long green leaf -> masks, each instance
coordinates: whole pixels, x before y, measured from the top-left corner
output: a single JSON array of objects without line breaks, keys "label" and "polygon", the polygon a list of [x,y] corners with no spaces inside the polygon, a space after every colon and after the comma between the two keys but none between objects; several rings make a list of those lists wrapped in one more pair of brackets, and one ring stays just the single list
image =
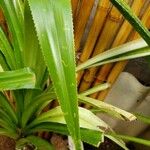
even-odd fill
[{"label": "long green leaf", "polygon": [[42,53],[40,49],[39,42],[36,33],[30,9],[27,3],[25,1],[24,16],[24,32],[25,36],[24,41],[25,39],[25,44],[23,53],[24,61],[24,65],[33,69],[36,75],[36,82],[38,86],[39,84],[40,88],[43,83],[42,82],[43,77],[45,74],[46,67]]},{"label": "long green leaf", "polygon": [[24,12],[24,4],[22,0],[13,0],[13,2],[17,16],[17,17],[19,21],[22,26],[24,25],[24,14],[23,16]]},{"label": "long green leaf", "polygon": [[11,132],[6,129],[2,128],[0,128],[0,135],[8,136],[9,137],[14,139],[18,139],[18,134]]},{"label": "long green leaf", "polygon": [[[46,131],[50,132],[50,131],[61,134],[66,135],[70,135],[66,125],[58,123],[54,123],[50,122],[52,123],[42,123],[34,127],[26,132],[26,134],[30,134],[34,133],[38,131]],[[83,128],[80,129],[81,133],[81,140],[87,143],[97,147],[101,144],[100,143],[104,141],[103,133],[99,132],[100,131],[91,130]]]},{"label": "long green leaf", "polygon": [[10,71],[0,72],[0,89],[1,91],[5,90],[9,90],[24,89],[32,89],[36,87],[36,79],[35,75],[31,69],[29,68],[25,68],[17,70],[13,71]]},{"label": "long green leaf", "polygon": [[0,63],[1,71],[0,72],[5,71],[3,70],[7,71],[11,69],[9,67],[4,56],[0,50]]},{"label": "long green leaf", "polygon": [[93,87],[79,94],[85,96],[95,93],[99,91],[102,91],[110,87],[110,84],[108,83],[102,83],[104,84],[100,84]]},{"label": "long green leaf", "polygon": [[12,49],[10,44],[5,34],[1,28],[0,26],[0,50],[5,57],[6,60],[9,66],[12,70],[16,69],[16,65],[15,62],[16,64],[15,57],[13,51],[13,49]]},{"label": "long green leaf", "polygon": [[[40,49],[39,42],[36,33],[33,21],[31,14],[31,12],[29,6],[25,0],[24,9],[24,44],[24,49],[23,53],[24,63],[25,67],[29,67],[33,69],[35,73],[36,77],[36,84],[40,87],[42,88],[44,83],[43,82],[44,74],[45,76],[46,67],[42,53]],[[36,96],[41,93],[37,90],[26,90],[24,97],[25,110],[28,106],[28,105],[34,98]]]},{"label": "long green leaf", "polygon": [[[148,48],[148,46],[146,42],[142,39],[140,39],[130,42],[127,43],[122,45],[115,48],[113,48],[100,54],[99,54],[92,58],[87,60],[87,61],[83,63],[78,66],[77,65],[76,71],[77,71],[88,68],[97,63],[99,63],[111,58],[121,55],[126,54],[130,52],[132,52],[136,51],[140,49]],[[149,55],[148,53],[147,55]]]},{"label": "long green leaf", "polygon": [[125,20],[126,18],[129,22],[134,28],[142,37],[147,43],[150,47],[150,33],[138,18],[131,9],[127,3],[123,0],[111,0],[112,4],[116,7],[118,8],[118,9],[125,18]]},{"label": "long green leaf", "polygon": [[138,113],[134,113],[134,114],[137,118],[139,120],[147,124],[150,124],[150,117],[149,116],[145,116],[141,114]]},{"label": "long green leaf", "polygon": [[16,133],[16,128],[13,128],[15,127],[11,124],[10,124],[1,118],[0,119],[0,126],[5,129],[9,131],[9,132],[13,132]]},{"label": "long green leaf", "polygon": [[100,109],[101,110],[102,110],[107,113],[109,113],[109,114],[119,118],[126,121],[127,120],[132,121],[136,119],[136,117],[132,114],[128,112],[123,110],[111,105],[101,101],[96,100],[92,98],[81,95],[78,95],[79,100],[84,103],[89,104],[95,107]]},{"label": "long green leaf", "polygon": [[13,121],[13,119],[9,116],[10,115],[6,113],[8,112],[5,112],[1,107],[0,110],[0,116],[1,120],[5,121],[7,124],[11,125],[11,128],[12,126],[15,130],[16,126],[16,125]]},{"label": "long green leaf", "polygon": [[71,6],[70,1],[66,0],[57,1],[51,0],[38,0],[40,1],[32,0],[28,0],[31,10],[37,33],[43,54],[52,80],[54,85],[55,90],[63,112],[66,120],[69,131],[74,141],[77,150],[82,148],[81,147],[79,124],[78,114],[77,99],[77,92],[75,72],[75,60],[74,56],[73,33],[73,29],[71,11]]},{"label": "long green leaf", "polygon": [[18,125],[21,126],[21,121],[22,113],[24,110],[24,89],[20,89],[22,90],[12,90],[11,92],[13,99],[14,100],[16,105],[15,104],[16,108],[16,112],[18,120]]},{"label": "long green leaf", "polygon": [[0,106],[11,118],[13,122],[17,124],[18,120],[17,119],[16,113],[14,111],[12,107],[5,96],[4,95],[4,94],[0,92]]},{"label": "long green leaf", "polygon": [[92,67],[99,66],[105,64],[119,61],[128,60],[141,57],[148,56],[150,55],[150,47],[144,47],[146,48],[137,49],[136,51],[130,52],[116,56],[105,60],[99,63],[94,63],[96,64],[89,66]]},{"label": "long green leaf", "polygon": [[[2,9],[4,13],[4,15],[7,21],[7,23],[9,27],[10,31],[12,35],[12,43],[15,53],[14,52],[17,68],[18,69],[22,67],[23,67],[22,54],[21,54],[23,50],[23,37],[24,39],[23,32],[23,27],[21,23],[20,22],[20,14],[18,17],[19,11],[18,13],[19,9],[14,9],[16,8],[16,4],[13,1],[9,0],[1,0],[0,2],[0,6]],[[16,3],[20,2],[16,0],[15,0]]]},{"label": "long green leaf", "polygon": [[[110,134],[111,136],[116,137],[121,139],[130,141],[141,144],[145,145],[150,147],[150,141],[148,140],[143,139],[130,136],[124,135],[114,134]],[[109,134],[108,133],[108,135],[109,135]]]},{"label": "long green leaf", "polygon": [[[104,129],[111,130],[109,126],[103,121],[91,112],[89,110],[79,107],[79,112],[80,116],[79,121],[80,119],[80,127],[89,129],[96,130],[103,132]],[[27,128],[32,128],[32,127],[44,122],[54,122],[66,124],[63,113],[60,107],[59,106],[55,108],[43,113],[32,122],[31,123]]]},{"label": "long green leaf", "polygon": [[45,105],[45,102],[50,102],[56,98],[56,94],[55,94],[52,86],[45,92],[44,92],[33,99],[34,100],[30,103],[29,104],[24,112],[23,111],[22,118],[22,127],[24,128],[26,124],[31,117],[35,116],[35,113],[37,113],[44,103]]},{"label": "long green leaf", "polygon": [[120,138],[112,136],[112,135],[105,134],[105,137],[109,138],[111,140],[125,150],[129,150],[126,146],[125,144]]}]

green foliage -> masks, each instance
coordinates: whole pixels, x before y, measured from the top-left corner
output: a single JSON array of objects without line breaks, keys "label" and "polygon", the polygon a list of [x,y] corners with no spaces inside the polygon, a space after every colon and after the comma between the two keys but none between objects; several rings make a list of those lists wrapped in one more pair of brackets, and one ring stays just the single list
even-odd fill
[{"label": "green foliage", "polygon": [[30,135],[32,136],[28,136],[25,138],[20,139],[17,143],[16,147],[17,149],[21,149],[26,145],[35,145],[33,147],[34,149],[43,150],[54,150],[53,146],[51,144],[45,140],[41,139],[40,137],[34,136]]},{"label": "green foliage", "polygon": [[[109,138],[125,149],[127,149],[124,142],[120,139],[126,139],[148,145],[147,141],[135,139],[131,137],[127,137],[115,134],[108,125],[89,110],[84,108],[78,107],[78,100],[91,105],[98,110],[105,112],[118,118],[131,121],[137,118],[130,113],[105,103],[97,101],[86,96],[96,92],[110,87],[108,83],[94,87],[79,94],[77,93],[76,76],[76,71],[83,69],[116,61],[134,58],[137,57],[150,55],[150,50],[146,43],[142,40],[131,42],[97,56],[80,65],[76,68],[75,64],[73,30],[71,10],[71,3],[67,0],[56,1],[52,0],[26,0],[22,1],[18,0],[0,0],[0,6],[4,13],[9,28],[10,36],[8,37],[0,27],[0,113],[0,134],[8,136],[15,139],[17,142],[17,148],[23,147],[27,144],[32,144],[39,149],[53,149],[49,143],[38,137],[33,136],[34,133],[41,131],[53,132],[73,137],[72,138],[76,149],[78,150],[82,149],[82,141],[98,147],[103,140],[105,136]],[[119,3],[125,7],[119,7],[117,0],[113,2],[126,17],[127,14],[127,19],[131,19],[133,25],[141,34],[148,44],[149,35],[146,30],[135,16],[132,16],[131,10],[121,1]],[[46,112],[42,110],[57,98],[60,106],[53,108]],[[149,122],[148,118],[137,116],[143,120]],[[109,134],[104,133],[109,129]],[[125,9],[127,11],[121,11]]]},{"label": "green foliage", "polygon": [[134,13],[128,5],[124,0],[110,0],[115,7],[118,8],[118,9],[121,13],[128,21],[141,36],[147,43],[150,47],[150,33],[146,27],[144,26],[143,25],[139,19]]},{"label": "green foliage", "polygon": [[[77,99],[77,91],[75,73],[75,60],[74,56],[73,37],[73,30],[71,13],[71,9],[70,2],[66,0],[61,1],[45,0],[43,4],[42,0],[38,1],[34,0],[28,0],[31,10],[35,24],[37,34],[43,55],[49,71],[51,79],[52,79],[56,93],[64,115],[68,128],[73,139],[75,144],[76,149],[81,149],[80,141],[79,122]],[[45,19],[49,13],[49,19]],[[39,9],[41,10],[39,14]]]}]

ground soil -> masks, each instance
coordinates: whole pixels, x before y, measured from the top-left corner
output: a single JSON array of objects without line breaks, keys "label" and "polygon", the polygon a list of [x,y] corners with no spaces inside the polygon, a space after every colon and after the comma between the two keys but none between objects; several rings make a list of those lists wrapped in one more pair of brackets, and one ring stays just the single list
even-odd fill
[{"label": "ground soil", "polygon": [[0,136],[0,150],[15,150],[15,144],[14,140],[13,140],[9,138],[4,136]]}]

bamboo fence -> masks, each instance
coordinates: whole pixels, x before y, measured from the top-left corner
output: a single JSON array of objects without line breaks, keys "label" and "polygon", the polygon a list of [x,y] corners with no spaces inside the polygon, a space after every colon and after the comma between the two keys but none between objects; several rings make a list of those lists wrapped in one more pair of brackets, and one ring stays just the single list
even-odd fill
[{"label": "bamboo fence", "polygon": [[[100,0],[97,5],[96,12],[94,15],[90,28],[88,28],[88,33],[87,37],[83,46],[81,46],[83,35],[87,27],[88,22],[91,15],[89,11],[91,11],[95,4],[92,0],[82,0],[78,9],[78,15],[74,18],[75,22],[74,24],[75,34],[75,40],[77,56],[79,51],[82,53],[78,56],[77,65],[78,65],[92,57],[105,51],[110,48],[112,48],[132,40],[136,39],[140,37],[136,31],[134,31],[133,27],[129,24],[115,7],[113,7],[109,0]],[[128,61],[121,61],[123,62],[112,63],[104,65],[101,67],[97,67],[78,72],[77,80],[79,92],[82,92],[96,85],[104,82],[108,82],[112,85],[116,80],[120,73],[122,72]],[[131,7],[134,12],[148,28],[150,28],[150,0],[125,0]],[[110,89],[106,90],[92,94],[91,97],[96,98],[100,100],[104,100]],[[85,19],[80,19],[84,17],[84,16],[83,11],[85,15]],[[83,6],[83,4],[86,5],[88,6]]]}]

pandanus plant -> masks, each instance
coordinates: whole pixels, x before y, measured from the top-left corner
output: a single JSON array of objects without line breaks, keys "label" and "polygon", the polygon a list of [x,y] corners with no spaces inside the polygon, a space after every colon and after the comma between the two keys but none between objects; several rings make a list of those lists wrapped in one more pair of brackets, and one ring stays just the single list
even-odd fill
[{"label": "pandanus plant", "polygon": [[[111,139],[125,149],[128,149],[121,139],[125,139],[144,144],[150,146],[149,141],[132,137],[120,135],[116,134],[106,123],[95,115],[92,111],[79,106],[78,102],[90,105],[97,110],[121,119],[131,121],[136,119],[136,116],[132,114],[104,102],[98,101],[87,96],[93,93],[107,88],[111,85],[107,83],[99,85],[81,93],[77,93],[76,76],[78,71],[95,66],[99,66],[103,64],[150,55],[150,49],[148,43],[150,46],[150,34],[137,18],[131,11],[129,7],[121,0],[111,0],[114,5],[118,8],[140,34],[144,38],[120,46],[96,56],[90,59],[76,67],[75,58],[73,28],[71,6],[71,2],[67,0],[1,0],[0,5],[8,25],[8,35],[4,29],[0,28],[0,114],[0,134],[13,138],[16,142],[16,149],[21,149],[27,144],[32,144],[39,149],[44,150],[48,150],[53,149],[53,146],[49,143],[38,137],[33,134],[41,131],[45,131],[58,133],[64,135],[70,136],[74,147],[77,150],[83,149],[82,141],[98,147],[104,140],[104,137]],[[59,106],[53,107],[46,112],[42,110],[50,104],[54,100],[59,101]],[[145,118],[144,121],[149,123],[149,119]],[[144,118],[140,116],[139,118]]]}]

